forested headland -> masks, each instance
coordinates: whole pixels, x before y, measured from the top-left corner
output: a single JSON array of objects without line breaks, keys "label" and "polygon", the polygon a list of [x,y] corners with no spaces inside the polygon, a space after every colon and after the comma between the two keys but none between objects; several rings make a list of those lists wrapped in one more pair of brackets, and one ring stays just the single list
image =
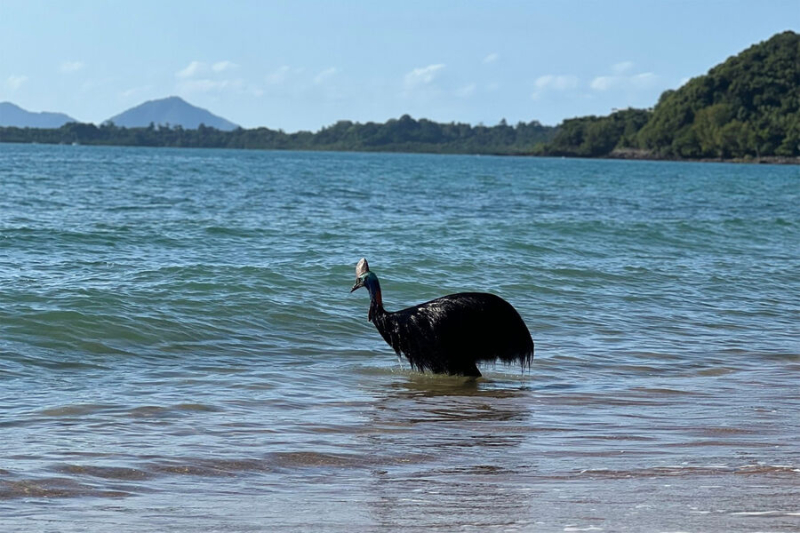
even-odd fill
[{"label": "forested headland", "polygon": [[560,125],[553,139],[536,147],[535,153],[542,155],[593,157],[609,156],[682,159],[739,159],[773,157],[791,158],[800,156],[800,35],[787,31],[751,47],[710,70],[707,74],[692,79],[679,89],[665,91],[652,110],[627,109],[602,117],[591,116],[566,120]]},{"label": "forested headland", "polygon": [[707,74],[691,79],[679,89],[665,91],[652,109],[623,109],[606,116],[591,116],[568,119],[556,127],[543,125],[536,121],[508,125],[505,120],[494,126],[434,122],[426,119],[416,120],[407,115],[383,123],[340,121],[317,132],[288,133],[267,128],[241,129],[223,131],[201,125],[198,129],[151,125],[145,128],[123,128],[110,123],[99,125],[72,122],[56,129],[0,127],[0,142],[182,147],[301,150],[368,151],[591,157],[615,157],[653,159],[755,159],[783,158],[797,163],[800,159],[800,34],[787,31],[755,45],[711,69]]}]

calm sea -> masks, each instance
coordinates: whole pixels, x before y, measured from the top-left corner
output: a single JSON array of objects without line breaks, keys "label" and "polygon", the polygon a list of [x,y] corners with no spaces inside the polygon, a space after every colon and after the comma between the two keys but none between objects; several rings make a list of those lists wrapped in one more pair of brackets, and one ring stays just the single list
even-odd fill
[{"label": "calm sea", "polygon": [[[800,519],[800,167],[524,158],[0,145],[0,530],[12,532],[489,531],[798,531]],[[364,255],[381,279],[386,307],[393,310],[458,291],[491,291],[511,301],[529,326],[537,347],[532,369],[488,365],[479,381],[417,374],[396,357],[367,320],[367,292],[349,293],[357,260]]]}]

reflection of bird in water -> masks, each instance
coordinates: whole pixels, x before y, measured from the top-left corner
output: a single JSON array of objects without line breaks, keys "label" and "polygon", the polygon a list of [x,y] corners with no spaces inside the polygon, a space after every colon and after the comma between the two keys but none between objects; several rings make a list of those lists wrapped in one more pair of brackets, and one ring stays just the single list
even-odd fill
[{"label": "reflection of bird in water", "polygon": [[415,372],[407,375],[393,375],[388,383],[377,383],[369,403],[375,407],[364,412],[363,426],[351,430],[357,449],[365,452],[366,461],[371,461],[369,490],[364,498],[366,508],[380,530],[446,530],[473,525],[476,531],[488,530],[490,525],[505,528],[522,525],[521,530],[535,529],[531,513],[532,479],[536,476],[539,459],[530,456],[538,434],[530,432],[541,425],[535,416],[530,389],[518,379],[495,377],[492,381],[453,379]]},{"label": "reflection of bird in water", "polygon": [[533,358],[534,346],[530,333],[518,312],[507,302],[496,295],[485,293],[460,293],[442,297],[425,303],[395,312],[388,312],[383,308],[380,284],[376,275],[370,271],[366,259],[362,258],[356,266],[356,282],[350,292],[365,286],[370,295],[369,321],[373,322],[385,341],[399,354],[405,355],[416,370],[476,377],[482,376],[475,363],[501,361],[507,363],[517,362],[529,366]]}]

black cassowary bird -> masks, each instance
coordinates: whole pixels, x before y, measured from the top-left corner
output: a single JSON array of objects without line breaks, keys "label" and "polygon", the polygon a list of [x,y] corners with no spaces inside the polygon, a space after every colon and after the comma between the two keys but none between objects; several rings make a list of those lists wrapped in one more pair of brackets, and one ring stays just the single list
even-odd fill
[{"label": "black cassowary bird", "polygon": [[482,376],[475,363],[500,360],[506,363],[517,362],[530,367],[534,352],[534,343],[524,322],[513,306],[498,296],[486,293],[459,293],[438,298],[422,304],[394,312],[387,312],[383,306],[380,284],[376,275],[370,271],[366,258],[361,258],[356,267],[356,282],[350,292],[365,286],[370,295],[369,321],[373,322],[380,334],[398,355],[403,354],[416,370],[476,377]]}]

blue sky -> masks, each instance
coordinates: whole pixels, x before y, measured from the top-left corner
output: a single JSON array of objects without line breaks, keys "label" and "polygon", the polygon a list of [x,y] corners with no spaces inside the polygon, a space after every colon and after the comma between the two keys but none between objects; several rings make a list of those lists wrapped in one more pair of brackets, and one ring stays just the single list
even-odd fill
[{"label": "blue sky", "polygon": [[510,122],[538,120],[549,125],[574,116],[609,113],[613,108],[651,107],[664,89],[679,87],[684,81],[777,32],[800,29],[800,0],[720,1],[425,1],[382,2],[312,1],[68,1],[0,0],[0,101],[11,101],[31,111],[62,111],[81,121],[99,122],[146,100],[176,95],[243,126],[317,130],[338,120],[383,121],[406,113],[439,121],[495,124],[503,118]]}]

